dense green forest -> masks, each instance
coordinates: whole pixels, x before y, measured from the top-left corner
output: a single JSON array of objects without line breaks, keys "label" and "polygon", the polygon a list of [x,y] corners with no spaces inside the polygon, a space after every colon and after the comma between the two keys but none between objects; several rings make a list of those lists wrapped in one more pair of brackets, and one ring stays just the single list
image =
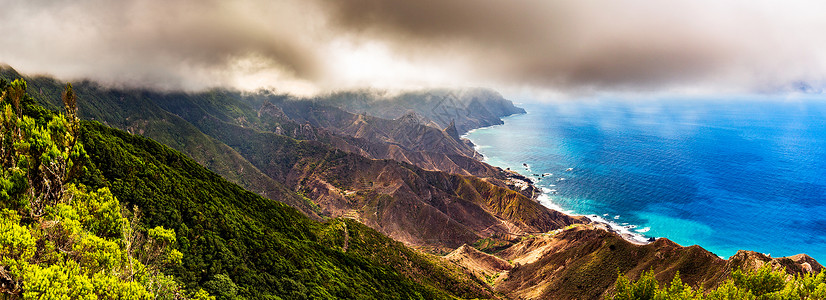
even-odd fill
[{"label": "dense green forest", "polygon": [[[181,153],[148,139],[113,129],[96,122],[77,120],[75,107],[83,102],[70,96],[63,113],[52,112],[36,105],[26,93],[26,83],[20,80],[10,83],[3,81],[3,134],[2,227],[0,242],[2,294],[14,297],[37,299],[47,296],[76,298],[82,295],[107,299],[129,295],[138,298],[163,298],[204,297],[261,299],[354,298],[410,299],[471,298],[492,296],[484,284],[433,257],[413,251],[355,221],[336,219],[321,223],[311,220],[291,207],[244,190],[202,167]],[[69,86],[65,94],[73,95]]]},{"label": "dense green forest", "polygon": [[182,253],[174,248],[177,241],[175,231],[159,226],[152,228],[137,223],[136,209],[131,212],[131,222],[123,213],[120,203],[107,187],[91,187],[76,181],[88,170],[82,163],[89,158],[78,138],[81,128],[76,113],[76,99],[70,84],[62,95],[66,114],[51,113],[31,104],[25,93],[26,81],[16,80],[10,83],[0,80],[0,106],[2,110],[0,117],[0,163],[3,167],[0,182],[0,291],[5,297],[29,299],[143,299],[210,298],[203,289],[193,293],[188,292],[173,278],[160,271],[165,268],[181,264]]}]

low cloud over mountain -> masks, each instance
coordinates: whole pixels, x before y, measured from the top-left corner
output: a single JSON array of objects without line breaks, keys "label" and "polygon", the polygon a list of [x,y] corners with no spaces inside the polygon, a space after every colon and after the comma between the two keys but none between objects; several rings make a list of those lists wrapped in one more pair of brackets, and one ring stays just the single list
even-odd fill
[{"label": "low cloud over mountain", "polygon": [[183,1],[133,0],[121,1],[85,0],[69,2],[36,0],[5,3],[0,15],[0,60],[26,73],[49,73],[65,79],[90,78],[107,84],[190,90],[214,86],[227,86],[249,89],[270,86],[286,91],[309,93],[332,89],[368,87],[397,88],[455,85],[477,85],[567,93],[630,91],[761,91],[781,89],[803,82],[820,88],[826,75],[826,41],[818,31],[826,26],[826,4],[814,1],[791,1],[782,3],[767,1],[675,1],[656,3],[633,1],[552,1],[524,0],[384,1],[380,0],[306,1]]}]

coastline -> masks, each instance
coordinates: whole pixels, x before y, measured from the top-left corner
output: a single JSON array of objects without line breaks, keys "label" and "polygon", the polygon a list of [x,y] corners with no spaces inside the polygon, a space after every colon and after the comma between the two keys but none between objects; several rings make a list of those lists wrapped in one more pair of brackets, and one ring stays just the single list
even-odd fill
[{"label": "coastline", "polygon": [[[534,183],[539,181],[530,174],[524,174],[512,169],[490,163],[487,156],[481,153],[479,146],[471,140],[468,136],[472,133],[478,130],[503,125],[502,123],[495,125],[487,126],[472,129],[460,135],[460,138],[468,141],[473,147],[474,151],[478,154],[479,160],[483,162],[506,172],[514,173],[517,176],[527,179],[527,181],[514,177],[509,177],[509,179],[519,182],[515,186],[527,185],[521,189],[532,189],[540,192],[531,198],[546,208],[571,216],[585,216],[590,222],[590,224],[598,228],[618,235],[628,242],[638,245],[646,245],[656,240],[656,237],[649,237],[643,234],[645,232],[633,232],[637,225],[623,225],[609,220],[605,218],[606,216],[579,214],[571,210],[567,210],[556,204],[550,196],[552,191],[547,188],[538,186]],[[527,109],[525,113],[515,114],[500,117],[500,120],[505,121],[505,118],[519,115],[528,114]]]},{"label": "coastline", "polygon": [[548,188],[540,187],[536,187],[533,183],[529,183],[542,192],[534,200],[549,209],[555,210],[570,216],[583,216],[590,220],[591,224],[598,228],[617,234],[627,241],[634,244],[641,245],[646,245],[656,240],[656,237],[648,237],[641,233],[632,231],[638,226],[634,225],[623,225],[606,219],[607,215],[600,216],[598,215],[593,215],[579,214],[570,210],[566,210],[553,202],[549,195],[551,194]]},{"label": "coastline", "polygon": [[[643,108],[656,107],[674,113],[660,119],[651,119],[648,110],[618,117],[613,112],[632,110],[636,105],[619,102],[607,102],[604,106],[562,104],[528,103],[521,105],[528,113],[502,117],[502,124],[477,128],[463,135],[483,157],[485,163],[503,169],[507,168],[531,178],[544,193],[535,198],[545,207],[569,215],[587,218],[607,231],[613,231],[629,242],[648,242],[648,237],[672,241],[680,245],[697,245],[719,257],[731,257],[743,249],[778,257],[788,257],[803,253],[824,257],[822,228],[801,225],[820,223],[822,219],[810,205],[820,199],[809,188],[826,184],[814,171],[819,169],[824,151],[810,140],[797,140],[797,147],[809,150],[811,154],[789,157],[786,152],[773,152],[772,146],[747,143],[757,136],[792,139],[803,133],[825,135],[823,128],[794,127],[800,108],[824,111],[824,104],[798,107],[780,101],[754,107],[756,111],[772,110],[777,113],[739,121],[731,127],[719,127],[728,122],[727,113],[735,112],[742,107],[708,102],[699,106],[706,111],[697,122],[671,126],[673,121],[695,116],[679,110],[682,105],[658,102]],[[754,126],[754,120],[778,120],[769,127]],[[733,152],[748,158],[744,160],[730,159]],[[804,120],[820,121],[823,115],[813,115]],[[637,163],[632,158],[646,157],[645,162]],[[570,167],[576,168],[570,175],[562,171]],[[717,152],[703,152],[709,146]],[[755,188],[765,184],[772,188]],[[729,147],[730,141],[741,141]],[[743,138],[742,133],[754,134]],[[791,226],[790,220],[800,224]]]}]

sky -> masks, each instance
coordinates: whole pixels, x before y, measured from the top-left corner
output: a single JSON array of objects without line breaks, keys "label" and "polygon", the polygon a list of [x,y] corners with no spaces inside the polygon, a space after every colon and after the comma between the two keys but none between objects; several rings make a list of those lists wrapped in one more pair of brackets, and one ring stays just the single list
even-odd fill
[{"label": "sky", "polygon": [[233,0],[120,0],[80,0],[68,1],[26,0],[0,0],[0,61],[23,73],[51,75],[64,80],[90,79],[118,87],[145,87],[168,90],[199,90],[216,86],[252,90],[266,87],[298,95],[357,88],[412,89],[435,87],[489,87],[510,93],[573,95],[600,93],[661,93],[698,94],[790,92],[803,89],[819,91],[826,81],[826,1],[725,1],[697,0],[651,1],[619,0],[563,1],[545,0]]}]

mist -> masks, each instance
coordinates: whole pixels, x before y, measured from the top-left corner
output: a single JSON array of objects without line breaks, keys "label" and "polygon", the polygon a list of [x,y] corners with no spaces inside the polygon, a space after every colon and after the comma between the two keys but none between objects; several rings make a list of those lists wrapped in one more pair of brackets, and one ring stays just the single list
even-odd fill
[{"label": "mist", "polygon": [[51,74],[64,80],[91,79],[107,85],[192,90],[216,87],[245,89],[272,88],[301,95],[341,89],[368,88],[412,89],[426,87],[454,87],[483,86],[513,91],[565,94],[596,93],[697,93],[790,92],[804,86],[819,92],[826,79],[826,38],[818,31],[826,26],[826,4],[814,1],[724,1],[585,1],[495,0],[415,1],[351,0],[334,1],[191,1],[124,1],[83,0],[70,2],[54,1],[8,1],[0,13],[0,61],[28,74]]}]

